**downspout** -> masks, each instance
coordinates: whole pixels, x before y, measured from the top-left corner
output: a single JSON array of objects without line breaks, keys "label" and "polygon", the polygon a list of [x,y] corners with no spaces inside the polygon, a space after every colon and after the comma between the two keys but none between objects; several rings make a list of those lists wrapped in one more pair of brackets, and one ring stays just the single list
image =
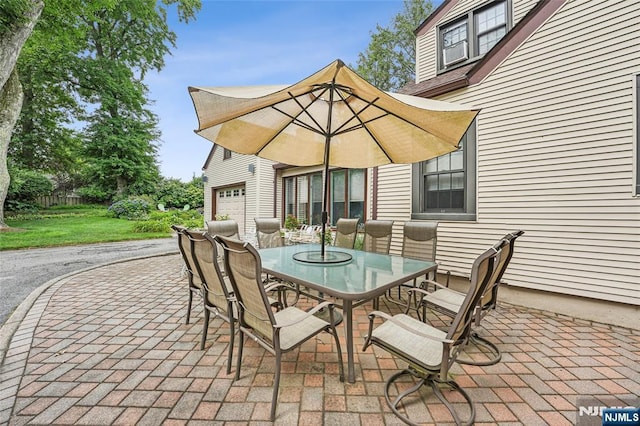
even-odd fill
[{"label": "downspout", "polygon": [[378,197],[378,168],[377,166],[373,168],[372,185],[372,219],[375,220],[377,219]]},{"label": "downspout", "polygon": [[277,210],[277,178],[278,170],[274,168],[273,167],[274,172],[273,181],[273,217],[278,217],[276,216]]}]

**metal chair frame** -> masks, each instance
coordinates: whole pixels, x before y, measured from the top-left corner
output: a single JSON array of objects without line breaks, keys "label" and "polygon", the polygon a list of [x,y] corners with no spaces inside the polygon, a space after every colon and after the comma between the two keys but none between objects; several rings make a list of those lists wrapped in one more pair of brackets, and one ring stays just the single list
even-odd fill
[{"label": "metal chair frame", "polygon": [[[371,345],[375,345],[409,363],[407,368],[389,377],[385,387],[385,398],[390,409],[404,422],[410,425],[416,424],[399,410],[399,406],[403,399],[410,394],[417,391],[424,385],[429,384],[435,395],[448,409],[457,425],[472,425],[475,419],[475,407],[470,396],[449,374],[450,367],[456,362],[458,354],[463,350],[469,339],[474,308],[485,289],[494,272],[501,249],[494,246],[483,253],[475,260],[472,270],[470,287],[463,304],[446,332],[437,329],[419,320],[407,315],[408,307],[405,313],[392,316],[380,311],[374,311],[369,314],[369,330],[364,342],[363,352]],[[452,403],[446,399],[440,388],[441,386],[449,388],[461,394],[469,408],[469,417],[462,421],[458,412]],[[418,380],[416,384],[393,399],[389,393],[395,382],[403,376],[411,376]],[[412,287],[411,292],[425,294],[426,290]],[[381,318],[385,321],[374,329],[375,318]]]},{"label": "metal chair frame", "polygon": [[191,251],[193,255],[193,259],[199,275],[202,279],[202,295],[204,306],[204,321],[200,349],[203,350],[206,342],[211,312],[215,318],[219,317],[229,324],[230,334],[230,339],[228,353],[227,374],[230,374],[232,362],[234,341],[236,331],[235,326],[237,311],[235,304],[235,298],[228,278],[223,275],[218,263],[217,249],[218,245],[210,234],[186,230],[191,244]]},{"label": "metal chair frame", "polygon": [[202,280],[193,261],[193,256],[190,242],[186,227],[177,225],[173,225],[170,227],[177,232],[179,250],[182,256],[188,280],[188,301],[186,317],[186,324],[189,324],[193,301],[193,295],[202,296]]},{"label": "metal chair frame", "polygon": [[[403,239],[401,256],[421,260],[435,262],[436,258],[437,240],[437,232],[438,222],[416,221],[406,221],[403,226]],[[403,284],[395,289],[385,292],[385,299],[392,303],[406,307],[413,303],[413,307],[417,309],[417,301],[414,297],[405,299],[402,294],[403,289],[404,290],[418,287],[418,280],[414,279],[412,282]],[[424,278],[430,280],[435,279],[436,271],[434,271]],[[392,292],[396,292],[395,298]]]},{"label": "metal chair frame", "polygon": [[[502,246],[501,255],[496,268],[474,310],[473,321],[473,328],[479,327],[482,319],[491,311],[496,309],[499,285],[514,253],[515,240],[525,232],[520,230],[506,234],[495,246]],[[425,283],[433,286],[435,290],[425,294],[420,301],[423,318],[426,318],[426,308],[454,318],[464,299],[464,293],[448,288],[448,279],[445,287],[434,280],[430,280]],[[496,345],[478,334],[476,330],[472,329],[470,337],[470,341],[479,347],[481,351],[487,355],[487,360],[475,360],[458,358],[458,363],[480,366],[496,365],[501,359],[501,351]]]},{"label": "metal chair frame", "polygon": [[[297,348],[305,342],[323,331],[327,332],[333,336],[336,346],[339,364],[340,380],[344,382],[344,370],[339,338],[334,325],[334,304],[327,302],[320,303],[307,312],[294,307],[288,307],[278,312],[274,313],[269,304],[266,292],[287,285],[278,283],[264,287],[261,280],[262,270],[259,252],[250,244],[217,235],[216,240],[222,245],[225,252],[225,261],[237,301],[239,312],[238,318],[241,334],[239,342],[237,365],[235,380],[240,378],[244,336],[252,339],[276,357],[272,403],[270,417],[271,421],[275,420],[277,399],[281,372],[282,354]],[[329,322],[313,315],[323,309],[329,309]]]}]

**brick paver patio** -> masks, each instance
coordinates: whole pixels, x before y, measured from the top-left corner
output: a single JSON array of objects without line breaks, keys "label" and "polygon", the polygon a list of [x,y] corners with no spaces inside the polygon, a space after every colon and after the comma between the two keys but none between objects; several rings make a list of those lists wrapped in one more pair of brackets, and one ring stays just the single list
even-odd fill
[{"label": "brick paver patio", "polygon": [[[0,372],[0,424],[224,424],[257,424],[268,423],[275,359],[252,341],[246,345],[241,379],[236,382],[224,371],[229,338],[227,324],[218,319],[211,322],[206,350],[199,350],[203,313],[199,302],[193,312],[191,324],[185,325],[187,291],[178,254],[112,264],[61,279],[38,298],[13,337]],[[588,397],[596,397],[607,405],[636,405],[640,394],[640,332],[579,320],[503,304],[483,321],[482,335],[497,343],[504,354],[501,363],[487,367],[455,365],[452,370],[457,382],[465,388],[476,402],[476,424],[570,425],[579,420],[577,406]],[[285,356],[276,424],[299,424],[372,425],[401,423],[387,407],[384,397],[385,379],[404,366],[379,348],[361,351],[362,334],[366,333],[371,303],[356,310],[356,384],[339,382],[337,359],[329,335],[322,335]],[[424,389],[421,400],[416,398],[406,408],[413,420],[427,424],[443,424],[452,422],[448,412]],[[397,307],[381,304],[381,309],[397,313]]]}]

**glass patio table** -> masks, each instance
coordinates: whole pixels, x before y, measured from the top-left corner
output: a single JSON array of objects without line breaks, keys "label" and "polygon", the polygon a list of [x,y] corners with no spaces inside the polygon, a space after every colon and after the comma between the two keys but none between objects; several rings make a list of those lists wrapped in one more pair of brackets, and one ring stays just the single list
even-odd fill
[{"label": "glass patio table", "polygon": [[301,252],[319,252],[320,244],[305,244],[263,249],[259,250],[263,271],[280,279],[304,286],[340,300],[343,304],[335,303],[343,309],[347,355],[347,378],[350,383],[355,383],[353,335],[353,308],[358,306],[383,294],[389,289],[435,270],[436,263],[397,256],[372,253],[329,246],[325,249],[327,253],[336,252],[348,253],[351,257],[350,261],[330,264],[308,263],[293,259],[294,255]]}]

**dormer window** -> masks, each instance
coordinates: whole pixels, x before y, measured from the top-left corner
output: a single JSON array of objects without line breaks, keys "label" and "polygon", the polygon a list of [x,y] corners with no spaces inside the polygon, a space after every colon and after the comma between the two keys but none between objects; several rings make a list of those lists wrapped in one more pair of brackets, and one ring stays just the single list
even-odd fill
[{"label": "dormer window", "polygon": [[485,54],[506,34],[511,25],[510,0],[500,0],[470,11],[464,15],[439,27],[438,31],[440,48],[439,65],[439,71],[445,71],[476,60]]},{"label": "dormer window", "polygon": [[483,55],[488,51],[506,34],[507,20],[506,1],[501,1],[477,12],[475,16],[477,35],[476,34],[478,55]]},{"label": "dormer window", "polygon": [[468,59],[467,23],[466,20],[451,25],[443,29],[442,35],[443,43],[443,62],[446,67]]}]

